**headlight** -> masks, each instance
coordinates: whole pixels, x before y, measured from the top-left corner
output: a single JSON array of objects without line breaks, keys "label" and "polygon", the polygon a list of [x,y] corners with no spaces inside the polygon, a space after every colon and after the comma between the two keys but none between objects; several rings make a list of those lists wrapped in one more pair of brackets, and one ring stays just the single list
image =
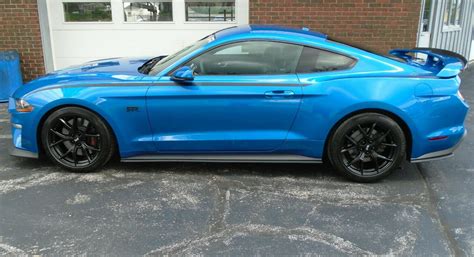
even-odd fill
[{"label": "headlight", "polygon": [[33,106],[29,104],[26,100],[20,99],[16,99],[15,102],[16,111],[21,112],[31,112],[33,110]]}]

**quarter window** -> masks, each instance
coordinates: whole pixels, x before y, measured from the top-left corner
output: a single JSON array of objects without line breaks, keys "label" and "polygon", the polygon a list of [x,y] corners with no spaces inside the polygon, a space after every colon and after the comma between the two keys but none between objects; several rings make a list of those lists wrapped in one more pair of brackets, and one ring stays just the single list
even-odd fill
[{"label": "quarter window", "polygon": [[150,1],[136,0],[128,0],[123,2],[124,16],[125,22],[150,22],[169,21],[173,21],[172,10],[172,0],[154,0]]},{"label": "quarter window", "polygon": [[310,47],[304,47],[297,69],[297,73],[309,73],[322,72],[342,70],[351,68],[355,64],[355,60],[349,57],[335,53],[323,50]]},{"label": "quarter window", "polygon": [[197,22],[227,22],[235,20],[235,0],[219,1],[220,0],[214,1],[190,0],[185,0],[185,9],[186,21]]},{"label": "quarter window", "polygon": [[108,22],[112,21],[111,3],[109,2],[63,2],[64,17],[66,22]]},{"label": "quarter window", "polygon": [[288,74],[295,73],[299,57],[303,49],[303,46],[277,42],[255,41],[242,42],[234,43],[219,47],[203,54],[185,64],[194,70],[195,75],[260,75],[283,74]]}]

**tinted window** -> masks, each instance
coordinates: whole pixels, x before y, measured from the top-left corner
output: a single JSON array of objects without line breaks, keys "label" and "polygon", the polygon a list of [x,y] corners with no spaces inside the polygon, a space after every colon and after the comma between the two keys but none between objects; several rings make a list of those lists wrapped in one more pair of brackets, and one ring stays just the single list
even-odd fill
[{"label": "tinted window", "polygon": [[257,75],[280,74],[286,74],[295,73],[299,57],[303,49],[303,46],[276,42],[251,41],[241,42],[225,45],[209,51],[199,56],[185,64],[193,69],[196,75]]},{"label": "tinted window", "polygon": [[235,21],[235,0],[216,1],[216,0],[211,1],[207,1],[185,0],[185,11],[186,21],[197,22],[203,22],[201,21],[210,22],[220,22]]},{"label": "tinted window", "polygon": [[155,0],[145,1],[127,0],[123,1],[123,5],[124,17],[125,21],[130,22],[146,22],[169,21],[173,21],[172,12],[172,0]]},{"label": "tinted window", "polygon": [[69,2],[63,3],[64,13],[66,22],[108,22],[112,21],[111,5],[110,1],[105,2]]},{"label": "tinted window", "polygon": [[350,68],[355,62],[355,60],[346,56],[327,51],[322,50],[309,47],[304,47],[304,49],[299,62],[297,70],[298,73],[306,73],[321,72],[341,70]]}]

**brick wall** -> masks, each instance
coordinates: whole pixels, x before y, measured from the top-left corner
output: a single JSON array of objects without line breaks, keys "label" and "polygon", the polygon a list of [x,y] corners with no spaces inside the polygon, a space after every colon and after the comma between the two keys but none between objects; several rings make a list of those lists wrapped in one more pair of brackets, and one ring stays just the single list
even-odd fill
[{"label": "brick wall", "polygon": [[17,50],[20,54],[23,77],[24,81],[28,81],[45,73],[41,37],[39,23],[37,4],[37,0],[0,0],[0,51],[11,50]]},{"label": "brick wall", "polygon": [[385,53],[392,48],[408,48],[416,45],[421,0],[250,0],[250,23],[261,24],[272,24],[296,27],[307,27],[313,30],[323,32],[334,38],[362,46],[369,49],[381,53]]}]

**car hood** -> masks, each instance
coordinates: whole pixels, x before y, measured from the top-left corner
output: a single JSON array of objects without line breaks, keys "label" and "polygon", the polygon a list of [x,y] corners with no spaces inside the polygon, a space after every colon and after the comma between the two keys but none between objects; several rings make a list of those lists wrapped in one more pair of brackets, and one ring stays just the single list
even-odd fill
[{"label": "car hood", "polygon": [[97,60],[78,65],[73,66],[50,73],[49,75],[79,74],[88,73],[108,73],[130,75],[140,75],[138,68],[145,62],[151,58],[113,58]]},{"label": "car hood", "polygon": [[36,90],[54,85],[55,86],[94,83],[112,83],[134,81],[140,81],[145,75],[138,72],[138,68],[150,58],[111,58],[109,59],[105,59],[93,61],[59,70],[49,73],[44,76],[26,83],[24,86],[18,88],[13,95],[14,98],[20,98],[29,93]]}]

